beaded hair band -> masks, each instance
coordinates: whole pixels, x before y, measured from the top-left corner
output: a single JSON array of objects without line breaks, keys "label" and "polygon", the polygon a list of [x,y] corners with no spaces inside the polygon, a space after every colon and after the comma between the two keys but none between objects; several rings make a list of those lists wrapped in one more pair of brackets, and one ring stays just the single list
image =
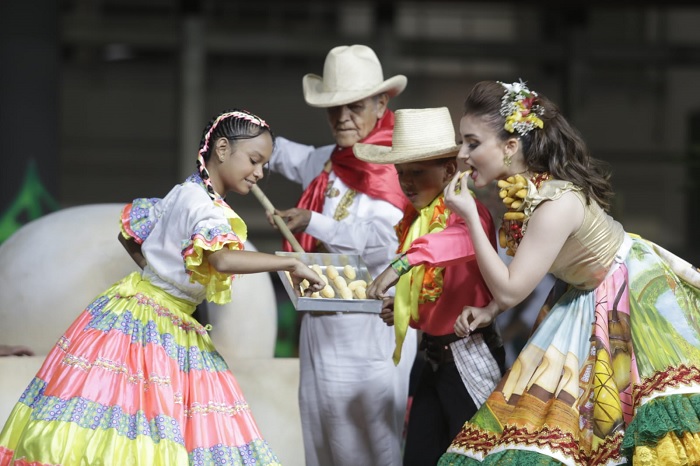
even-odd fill
[{"label": "beaded hair band", "polygon": [[501,105],[500,114],[505,117],[504,129],[511,133],[518,132],[521,136],[525,136],[534,128],[543,128],[544,122],[538,117],[544,114],[544,108],[540,105],[534,103],[538,95],[535,91],[530,91],[522,80],[518,82],[508,84],[498,81],[505,89]]},{"label": "beaded hair band", "polygon": [[209,143],[211,135],[221,121],[230,118],[242,119],[250,122],[260,127],[269,129],[269,125],[262,119],[250,113],[242,111],[233,111],[224,113],[217,117],[204,137],[204,143],[198,154],[197,161],[197,165],[201,178],[204,183],[211,198],[215,200],[222,197],[214,189],[207,170],[204,159],[204,155],[209,149]]}]

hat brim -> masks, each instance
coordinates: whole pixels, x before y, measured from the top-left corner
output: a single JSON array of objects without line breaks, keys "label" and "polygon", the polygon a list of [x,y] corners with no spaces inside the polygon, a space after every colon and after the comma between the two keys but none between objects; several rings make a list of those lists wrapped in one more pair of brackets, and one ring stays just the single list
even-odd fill
[{"label": "hat brim", "polygon": [[394,97],[400,94],[405,88],[407,84],[407,78],[402,75],[396,75],[384,81],[380,84],[370,89],[347,91],[328,92],[323,90],[323,81],[322,77],[314,74],[308,74],[303,77],[303,91],[305,100],[308,105],[313,107],[326,108],[344,105],[386,92],[390,97]]},{"label": "hat brim", "polygon": [[357,143],[353,145],[353,152],[355,157],[363,161],[378,164],[394,164],[425,161],[456,156],[461,146],[457,145],[449,147],[437,149],[393,150],[393,147],[373,145],[369,144]]}]

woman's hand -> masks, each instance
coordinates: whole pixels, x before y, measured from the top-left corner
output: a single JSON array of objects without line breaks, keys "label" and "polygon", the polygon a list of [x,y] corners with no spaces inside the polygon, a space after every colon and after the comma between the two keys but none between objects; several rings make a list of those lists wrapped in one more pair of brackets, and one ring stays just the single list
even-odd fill
[{"label": "woman's hand", "polygon": [[474,199],[468,188],[468,176],[463,176],[463,172],[458,172],[446,187],[444,191],[445,203],[448,208],[455,213],[465,219],[468,225],[473,221],[479,223],[479,217],[477,207]]},{"label": "woman's hand", "polygon": [[470,335],[470,333],[478,328],[485,327],[492,323],[500,312],[500,310],[495,300],[492,300],[486,307],[478,308],[480,307],[465,306],[462,312],[455,322],[454,326],[455,334],[460,337],[466,337]]},{"label": "woman's hand", "polygon": [[319,275],[308,266],[302,262],[297,260],[292,271],[290,273],[294,289],[299,290],[300,288],[300,283],[305,279],[309,282],[309,286],[305,289],[304,295],[309,295],[314,292],[319,292],[326,286],[325,281],[321,279]]},{"label": "woman's hand", "polygon": [[376,278],[371,283],[367,290],[367,299],[380,299],[385,298],[385,294],[387,290],[398,282],[399,276],[395,270],[390,265]]}]

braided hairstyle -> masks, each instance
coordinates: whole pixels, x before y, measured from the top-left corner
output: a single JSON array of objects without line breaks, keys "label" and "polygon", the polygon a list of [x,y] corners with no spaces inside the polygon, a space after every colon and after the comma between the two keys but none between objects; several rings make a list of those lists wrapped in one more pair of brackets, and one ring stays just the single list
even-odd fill
[{"label": "braided hairstyle", "polygon": [[212,119],[208,124],[204,130],[197,159],[197,167],[201,178],[207,188],[209,196],[214,200],[221,197],[214,189],[211,183],[209,174],[206,165],[210,158],[212,152],[211,141],[215,141],[222,137],[227,139],[234,144],[237,140],[246,139],[252,139],[267,131],[270,135],[274,146],[275,137],[269,125],[261,118],[245,110],[234,109],[225,111]]},{"label": "braided hairstyle", "polygon": [[[582,188],[588,203],[593,200],[608,212],[613,193],[610,181],[610,172],[606,163],[591,156],[580,134],[563,116],[556,105],[541,94],[537,94],[533,103],[544,109],[539,117],[544,123],[543,128],[535,128],[523,135],[516,134],[520,139],[525,160],[529,170],[536,172],[549,172],[554,178],[571,182]],[[500,112],[505,89],[500,83],[493,81],[483,81],[476,84],[464,102],[464,115],[471,115],[479,117],[495,131],[501,141],[505,141],[515,135],[505,129],[505,118]]]}]

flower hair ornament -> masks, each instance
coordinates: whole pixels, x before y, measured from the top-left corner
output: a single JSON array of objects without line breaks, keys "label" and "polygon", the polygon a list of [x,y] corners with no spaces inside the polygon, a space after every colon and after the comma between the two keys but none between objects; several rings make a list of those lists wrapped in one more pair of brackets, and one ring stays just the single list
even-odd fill
[{"label": "flower hair ornament", "polygon": [[544,124],[540,117],[544,112],[544,108],[540,105],[534,103],[538,95],[535,91],[530,91],[523,81],[519,80],[518,82],[508,84],[498,81],[505,89],[501,102],[500,114],[505,117],[504,129],[511,133],[517,132],[522,136],[526,135],[534,128],[543,128]]}]

